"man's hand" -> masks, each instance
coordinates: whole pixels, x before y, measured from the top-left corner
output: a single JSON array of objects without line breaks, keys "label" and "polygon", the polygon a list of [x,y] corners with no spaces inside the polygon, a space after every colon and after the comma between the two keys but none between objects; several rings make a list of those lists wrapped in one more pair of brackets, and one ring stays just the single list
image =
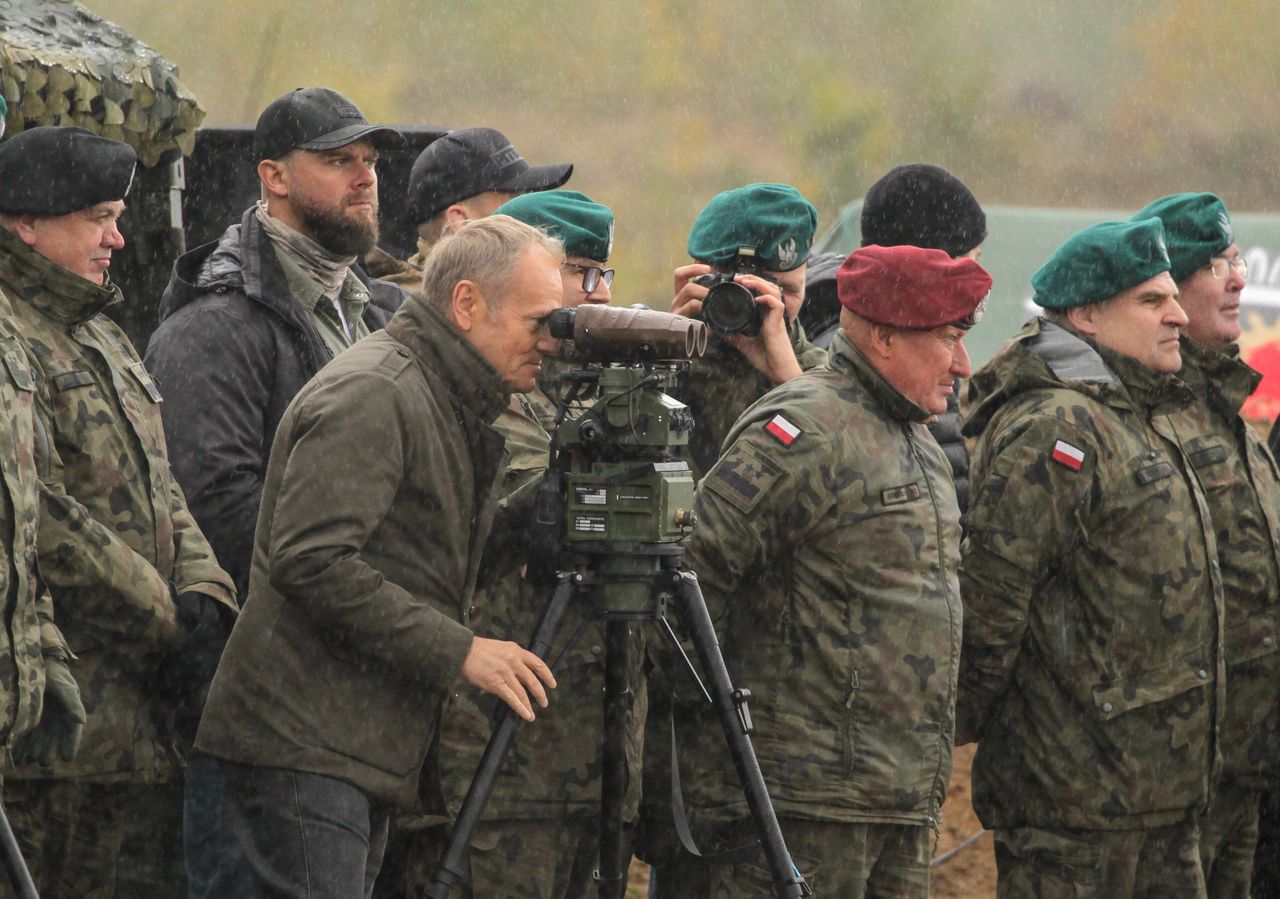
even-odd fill
[{"label": "man's hand", "polygon": [[530,694],[543,709],[549,704],[543,684],[554,689],[556,682],[549,668],[542,659],[513,642],[475,637],[461,670],[461,676],[466,682],[500,698],[525,720],[531,722],[536,719],[529,698]]},{"label": "man's hand", "polygon": [[42,765],[48,767],[54,763],[55,754],[64,761],[71,761],[74,757],[80,741],[86,716],[79,689],[65,661],[52,655],[44,658],[46,680],[42,716],[36,727],[18,738],[12,751],[14,765],[22,765],[38,761]]}]

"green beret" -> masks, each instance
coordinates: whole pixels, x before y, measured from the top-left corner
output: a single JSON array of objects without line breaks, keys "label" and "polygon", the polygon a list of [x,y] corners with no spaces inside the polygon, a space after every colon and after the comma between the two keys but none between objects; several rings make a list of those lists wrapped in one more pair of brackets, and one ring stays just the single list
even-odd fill
[{"label": "green beret", "polygon": [[69,126],[43,126],[25,130],[0,143],[0,212],[18,215],[58,216],[85,209],[105,201],[124,200],[132,183],[137,156],[128,144],[98,136],[82,128]]},{"label": "green beret", "polygon": [[602,262],[607,261],[612,248],[615,222],[612,211],[579,192],[567,190],[549,190],[520,195],[500,206],[494,214],[506,215],[537,228],[562,241],[566,254]]},{"label": "green beret", "polygon": [[1105,222],[1088,227],[1072,235],[1031,278],[1035,302],[1047,309],[1062,310],[1107,300],[1129,288],[1170,270],[1170,263],[1161,222],[1156,217],[1139,221]]},{"label": "green beret", "polygon": [[1175,282],[1180,282],[1210,262],[1211,258],[1235,242],[1233,227],[1225,206],[1219,197],[1211,193],[1179,193],[1158,199],[1145,207],[1133,217],[1134,221],[1153,217],[1162,220],[1171,265],[1170,272]]},{"label": "green beret", "polygon": [[758,183],[718,194],[701,211],[692,226],[687,243],[688,254],[694,259],[711,265],[731,263],[741,247],[753,247],[766,270],[791,271],[807,261],[817,226],[817,210],[794,187],[780,184]]}]

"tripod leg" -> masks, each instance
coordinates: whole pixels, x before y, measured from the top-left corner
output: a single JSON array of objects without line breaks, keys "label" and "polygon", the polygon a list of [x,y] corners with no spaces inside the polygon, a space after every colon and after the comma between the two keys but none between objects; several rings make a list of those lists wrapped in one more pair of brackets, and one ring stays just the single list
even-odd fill
[{"label": "tripod leg", "polygon": [[605,635],[605,681],[602,758],[602,791],[599,850],[599,868],[595,875],[599,899],[619,899],[624,893],[626,872],[623,866],[623,832],[622,821],[627,779],[625,738],[627,717],[631,701],[630,666],[631,642],[628,622],[605,617],[604,621]]},{"label": "tripod leg", "polygon": [[685,627],[690,636],[706,677],[751,814],[758,831],[777,895],[790,898],[811,895],[811,890],[794,864],[785,844],[749,735],[745,698],[732,685],[704,599],[692,572],[682,570],[676,574],[678,609]]},{"label": "tripod leg", "polygon": [[[432,882],[422,894],[429,899],[446,899],[452,886],[462,878],[468,849],[475,829],[493,789],[496,778],[513,739],[520,720],[509,707],[503,706],[455,822],[448,845],[432,876]],[[574,593],[574,574],[563,572],[535,633],[530,651],[542,658],[547,658],[564,613]]]},{"label": "tripod leg", "polygon": [[21,851],[6,813],[0,804],[0,849],[3,853],[3,859],[8,878],[17,899],[38,899],[37,891],[29,871],[22,856]]}]

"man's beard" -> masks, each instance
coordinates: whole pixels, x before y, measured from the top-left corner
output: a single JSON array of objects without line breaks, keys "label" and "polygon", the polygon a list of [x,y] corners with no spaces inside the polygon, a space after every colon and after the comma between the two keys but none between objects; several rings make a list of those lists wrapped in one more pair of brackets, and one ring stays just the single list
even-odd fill
[{"label": "man's beard", "polygon": [[338,256],[362,256],[376,247],[379,236],[378,210],[376,196],[373,200],[372,221],[360,216],[344,216],[341,211],[312,202],[309,198],[295,195],[291,198],[294,209],[304,227],[323,248]]}]

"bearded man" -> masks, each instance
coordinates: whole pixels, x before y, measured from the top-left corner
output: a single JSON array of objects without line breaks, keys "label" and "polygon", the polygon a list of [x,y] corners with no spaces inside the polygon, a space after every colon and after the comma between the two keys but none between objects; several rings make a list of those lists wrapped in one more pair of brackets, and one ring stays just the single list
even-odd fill
[{"label": "bearded man", "polygon": [[[163,419],[174,471],[195,517],[242,596],[247,594],[254,535],[270,449],[280,418],[293,397],[316,372],[343,349],[387,323],[405,295],[398,287],[368,278],[353,262],[376,245],[378,235],[377,158],[380,147],[403,145],[400,133],[370,124],[352,101],[330,89],[315,87],[295,90],[270,103],[257,122],[253,144],[263,197],[218,239],[178,258],[160,306],[161,324],[151,339],[145,360],[164,390]],[[186,786],[185,843],[191,898],[252,896],[245,866],[230,832],[222,778],[214,760],[193,751]],[[188,727],[192,737],[200,709],[195,708]],[[209,661],[209,677],[217,663],[216,650]]]}]

